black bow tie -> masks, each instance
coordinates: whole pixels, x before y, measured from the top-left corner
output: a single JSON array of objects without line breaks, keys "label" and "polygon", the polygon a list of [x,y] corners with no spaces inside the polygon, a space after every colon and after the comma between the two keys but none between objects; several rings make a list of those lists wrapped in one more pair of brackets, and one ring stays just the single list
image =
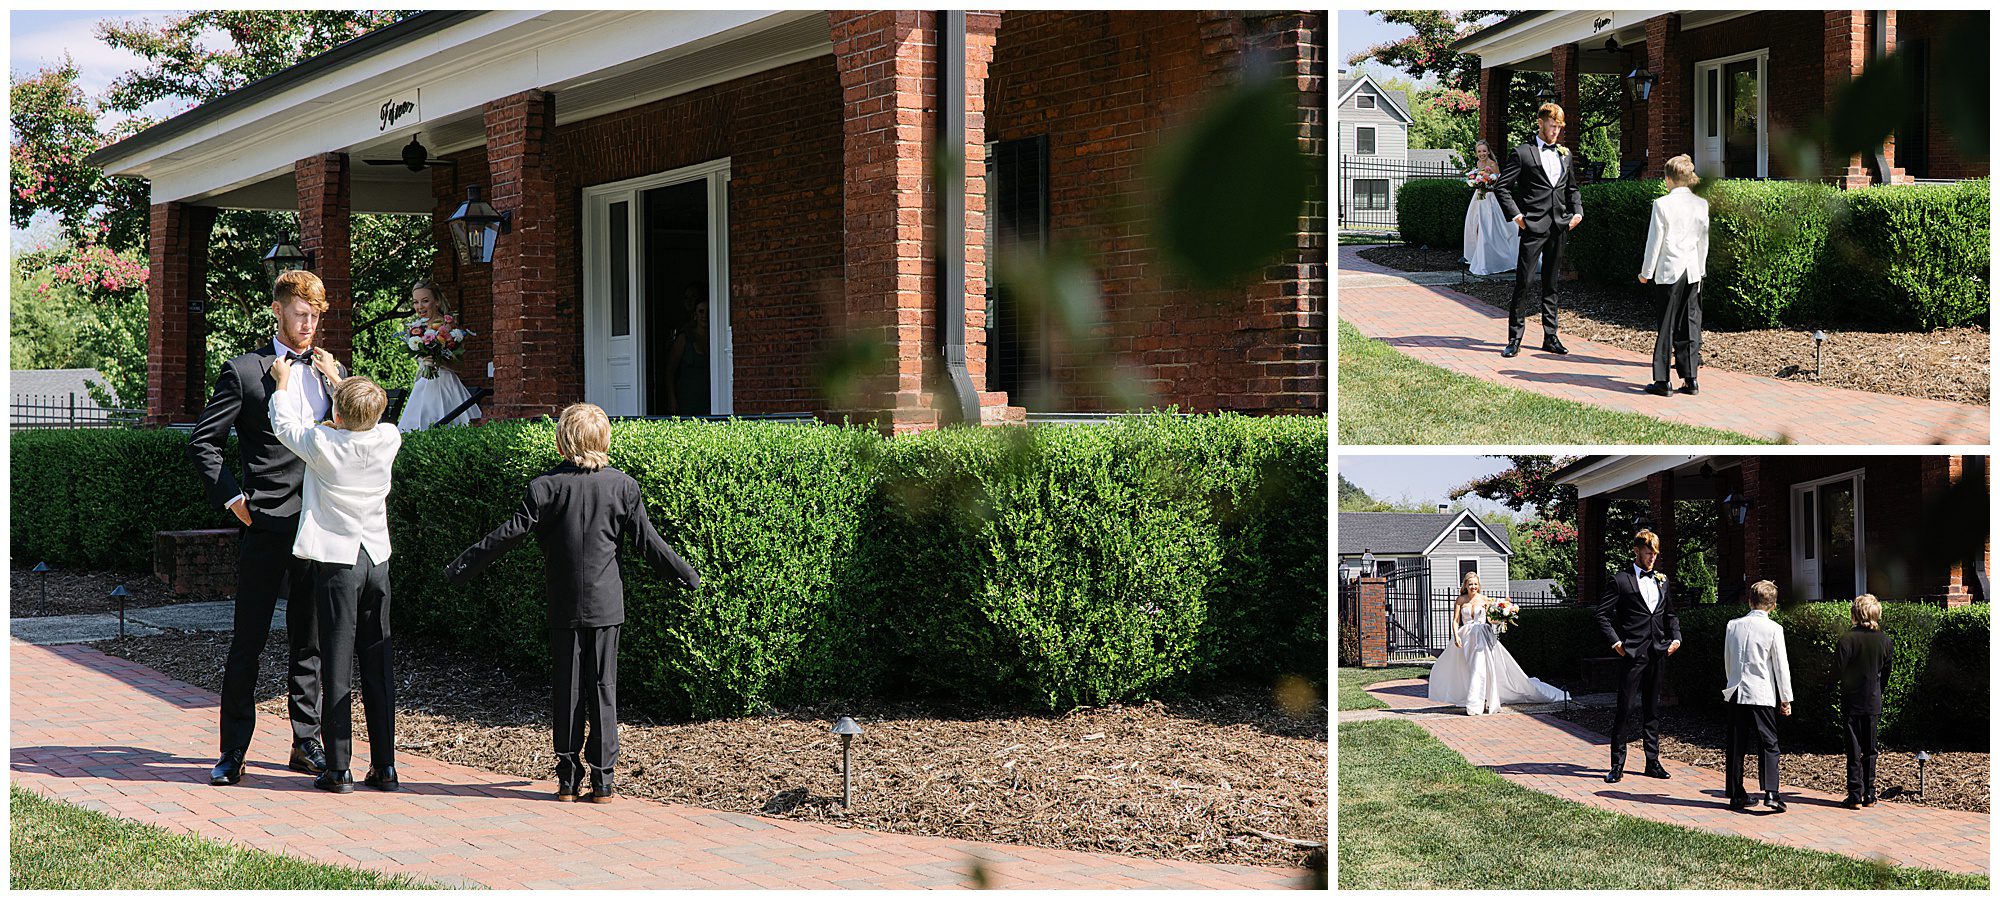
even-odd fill
[{"label": "black bow tie", "polygon": [[1647,569],[1641,573],[1642,577],[1651,578],[1655,577],[1655,570]]},{"label": "black bow tie", "polygon": [[303,363],[310,365],[313,361],[312,354],[308,353],[291,352],[286,354],[286,358],[292,361]]}]

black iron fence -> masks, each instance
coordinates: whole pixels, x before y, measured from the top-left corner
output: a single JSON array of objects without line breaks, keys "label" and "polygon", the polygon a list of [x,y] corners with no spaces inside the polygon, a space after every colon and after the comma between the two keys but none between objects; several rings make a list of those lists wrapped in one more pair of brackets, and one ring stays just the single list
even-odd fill
[{"label": "black iron fence", "polygon": [[66,395],[15,395],[11,404],[10,427],[15,430],[33,428],[131,427],[139,425],[144,420],[145,410],[100,406],[88,395],[70,393]]},{"label": "black iron fence", "polygon": [[1340,157],[1338,204],[1338,224],[1341,229],[1392,232],[1397,228],[1395,197],[1403,185],[1417,179],[1463,179],[1466,173],[1460,167],[1447,163],[1420,163],[1369,156],[1344,155]]}]

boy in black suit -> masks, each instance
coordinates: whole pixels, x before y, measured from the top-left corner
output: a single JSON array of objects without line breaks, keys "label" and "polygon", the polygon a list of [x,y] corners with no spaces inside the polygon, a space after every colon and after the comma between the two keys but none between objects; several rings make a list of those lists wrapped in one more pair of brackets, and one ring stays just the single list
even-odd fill
[{"label": "boy in black suit", "polygon": [[1878,802],[1875,787],[1876,762],[1878,757],[1877,733],[1883,693],[1892,668],[1893,645],[1891,638],[1880,630],[1881,604],[1872,594],[1861,594],[1852,601],[1851,613],[1854,627],[1839,639],[1836,647],[1835,670],[1840,681],[1846,741],[1847,794],[1843,802],[1850,810]]},{"label": "boy in black suit", "polygon": [[623,585],[617,558],[621,539],[630,539],[653,567],[689,589],[699,588],[699,575],[661,537],[648,518],[639,486],[631,477],[608,465],[609,421],[603,409],[583,402],[564,409],[557,426],[556,443],[564,462],[530,482],[518,513],[445,567],[446,579],[459,584],[532,534],[545,554],[551,649],[554,660],[554,741],[559,785],[556,800],[567,802],[579,799],[583,763],[592,771],[590,801],[604,803],[614,799],[613,773],[618,748],[616,729],[616,667],[619,630],[624,620]]}]

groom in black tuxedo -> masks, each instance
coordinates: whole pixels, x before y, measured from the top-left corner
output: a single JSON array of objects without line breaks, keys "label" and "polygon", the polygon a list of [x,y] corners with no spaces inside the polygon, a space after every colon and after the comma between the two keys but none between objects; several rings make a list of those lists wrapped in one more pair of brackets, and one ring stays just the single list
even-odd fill
[{"label": "groom in black tuxedo", "polygon": [[[277,597],[287,596],[286,627],[289,644],[288,700],[293,742],[289,768],[317,776],[327,765],[319,739],[321,702],[321,655],[307,561],[292,555],[301,508],[304,461],[279,443],[270,420],[269,399],[276,385],[270,370],[279,355],[307,364],[306,394],[317,421],[329,417],[330,392],[311,360],[327,351],[313,349],[313,338],[327,304],[323,282],[310,272],[292,270],[275,283],[272,307],[278,328],[272,342],[228,361],[220,370],[212,396],[193,431],[187,450],[203,481],[209,501],[229,510],[245,527],[241,539],[232,636],[220,699],[220,758],[211,773],[211,785],[233,785],[240,781],[255,724],[255,683]],[[232,426],[237,433],[241,483],[223,458],[224,445]]]},{"label": "groom in black tuxedo", "polygon": [[1657,710],[1667,658],[1682,646],[1671,585],[1664,574],[1654,570],[1659,557],[1659,539],[1652,531],[1643,529],[1635,534],[1633,544],[1635,564],[1615,574],[1593,612],[1609,649],[1624,658],[1625,663],[1610,742],[1612,763],[1604,781],[1611,784],[1622,780],[1634,704],[1640,705],[1647,776],[1664,779],[1670,777],[1660,762],[1660,721]]},{"label": "groom in black tuxedo", "polygon": [[1568,352],[1558,339],[1557,301],[1556,294],[1565,235],[1582,221],[1582,204],[1573,161],[1557,141],[1564,124],[1564,110],[1554,103],[1545,103],[1539,108],[1537,135],[1504,158],[1495,188],[1504,213],[1516,225],[1519,235],[1515,288],[1510,306],[1508,341],[1502,355],[1509,358],[1518,355],[1525,328],[1524,313],[1530,287],[1539,268],[1539,291],[1545,352],[1566,356]]}]

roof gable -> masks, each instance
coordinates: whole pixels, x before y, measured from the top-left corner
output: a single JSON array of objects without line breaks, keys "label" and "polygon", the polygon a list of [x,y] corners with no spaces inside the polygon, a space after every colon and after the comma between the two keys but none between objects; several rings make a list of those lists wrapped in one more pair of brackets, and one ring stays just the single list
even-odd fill
[{"label": "roof gable", "polygon": [[1375,94],[1383,99],[1382,108],[1390,112],[1406,126],[1414,121],[1407,108],[1407,100],[1400,91],[1390,91],[1375,82],[1371,75],[1364,73],[1351,79],[1343,80],[1340,95],[1335,104],[1336,109],[1346,104],[1350,98],[1365,85]]}]

